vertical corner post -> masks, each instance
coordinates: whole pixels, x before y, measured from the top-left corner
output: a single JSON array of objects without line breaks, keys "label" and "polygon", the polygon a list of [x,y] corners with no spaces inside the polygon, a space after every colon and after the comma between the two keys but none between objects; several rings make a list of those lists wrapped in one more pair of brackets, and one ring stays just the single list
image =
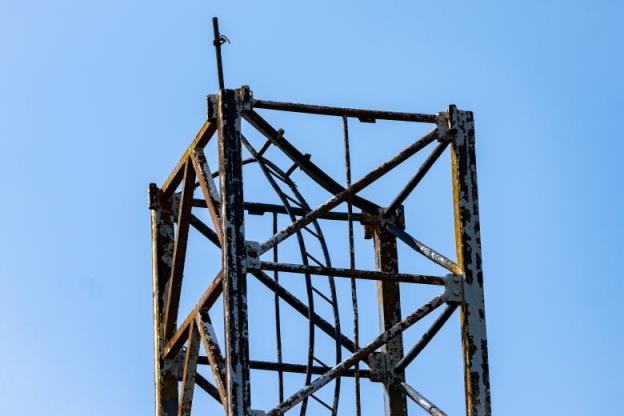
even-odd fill
[{"label": "vertical corner post", "polygon": [[[379,308],[380,328],[382,333],[401,320],[400,291],[398,282],[381,280],[376,283]],[[396,237],[387,230],[383,225],[379,224],[372,227],[375,254],[376,266],[378,271],[398,273],[398,259]],[[392,374],[384,383],[385,416],[407,416],[407,404],[405,394],[395,382],[395,378],[404,381],[404,371],[402,370],[397,374]],[[391,371],[403,356],[403,340],[402,335],[398,335],[386,343],[382,350],[385,355],[385,364],[387,371]]]},{"label": "vertical corner post", "polygon": [[243,106],[244,97],[240,90],[222,89],[217,96],[217,109],[218,143],[221,197],[221,216],[223,232],[222,260],[223,270],[223,285],[225,324],[225,333],[227,408],[226,415],[231,416],[251,416],[248,332],[245,237],[244,232],[243,187],[241,149],[241,110]]},{"label": "vertical corner post", "polygon": [[171,273],[174,244],[174,220],[170,202],[162,200],[160,189],[154,184],[149,185],[149,207],[151,211],[151,234],[152,256],[152,286],[154,342],[155,416],[177,416],[178,400],[177,362],[171,360],[164,361],[162,352],[166,341],[164,337],[163,312],[166,299],[166,287]]},{"label": "vertical corner post", "polygon": [[461,325],[465,381],[467,416],[491,416],[491,407],[484,297],[479,215],[475,147],[474,121],[472,112],[459,110],[454,106],[449,106],[449,127],[454,136],[451,155],[452,165],[457,262],[463,273],[464,283],[464,301],[461,307]]}]

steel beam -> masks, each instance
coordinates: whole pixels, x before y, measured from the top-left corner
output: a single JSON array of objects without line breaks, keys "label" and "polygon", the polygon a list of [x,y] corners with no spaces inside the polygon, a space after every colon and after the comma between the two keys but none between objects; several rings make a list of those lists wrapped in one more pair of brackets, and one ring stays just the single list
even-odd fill
[{"label": "steel beam", "polygon": [[207,355],[207,359],[210,366],[221,403],[226,403],[227,399],[226,378],[225,361],[221,352],[216,335],[206,311],[201,311],[195,318],[198,330]]},{"label": "steel beam", "polygon": [[454,106],[449,106],[449,128],[456,133],[452,145],[452,164],[457,262],[464,275],[464,301],[461,307],[461,325],[465,374],[466,406],[468,416],[491,416],[491,409],[487,343],[483,283],[477,182],[473,112],[459,110]]},{"label": "steel beam", "polygon": [[428,413],[433,416],[448,416],[435,405],[421,394],[408,384],[404,382],[400,383],[401,388],[405,391],[406,395],[411,398],[411,399]]},{"label": "steel beam", "polygon": [[167,297],[165,305],[163,325],[165,338],[169,338],[176,330],[179,305],[185,262],[191,211],[192,206],[195,176],[195,172],[190,162],[187,161],[184,170],[184,181],[178,210],[176,233],[173,254],[171,273],[167,286]]},{"label": "steel beam", "polygon": [[267,262],[261,261],[260,266],[261,270],[275,271],[291,273],[319,275],[321,276],[344,277],[369,280],[399,282],[434,285],[439,285],[443,286],[446,282],[446,278],[437,276],[405,274],[396,272],[375,271],[329,267],[321,267],[296,264]]},{"label": "steel beam", "polygon": [[174,360],[165,360],[163,352],[165,343],[163,323],[163,312],[166,299],[165,285],[171,274],[174,239],[174,221],[170,201],[163,200],[161,190],[154,184],[149,185],[149,199],[151,214],[152,266],[153,273],[152,286],[153,312],[154,342],[154,372],[155,394],[155,416],[177,416],[178,401],[177,378],[177,366]]},{"label": "steel beam", "polygon": [[194,392],[195,380],[199,347],[199,334],[197,328],[191,325],[187,346],[187,349],[184,362],[183,372],[180,393],[180,402],[178,410],[178,416],[190,416]]},{"label": "steel beam", "polygon": [[184,167],[190,156],[191,151],[195,149],[202,149],[207,144],[217,128],[216,123],[207,120],[203,125],[190,145],[185,151],[173,170],[163,183],[162,188],[163,199],[167,199],[171,197],[182,180],[184,172]]},{"label": "steel beam", "polygon": [[[407,416],[407,403],[405,395],[398,385],[394,383],[393,379],[404,381],[405,377],[403,370],[396,371],[392,370],[403,356],[403,344],[402,333],[384,344],[381,350],[384,354],[386,370],[394,373],[384,381],[384,400],[386,416]],[[387,331],[394,325],[401,321],[401,308],[399,283],[395,281],[383,280],[377,282],[377,290],[380,326],[381,332]],[[398,259],[396,237],[385,229],[385,227],[379,225],[372,227],[376,266],[380,272],[389,273],[398,273]]]},{"label": "steel beam", "polygon": [[[297,216],[303,216],[309,213],[311,210],[296,207],[292,207],[288,210],[282,205],[264,203],[254,202],[245,202],[244,205],[245,210],[251,215],[263,215],[266,213],[273,213],[286,215],[290,213]],[[331,211],[321,215],[318,219],[322,219],[340,221],[348,221],[348,213],[344,212],[335,212]],[[198,207],[207,208],[207,203],[201,199],[195,199],[193,202],[193,206]],[[362,217],[361,213],[353,213],[352,216],[353,221],[361,221]]]},{"label": "steel beam", "polygon": [[259,108],[273,110],[332,116],[337,116],[354,117],[367,122],[371,122],[378,119],[385,120],[403,121],[429,123],[436,123],[437,117],[436,115],[416,113],[410,113],[390,111],[368,110],[351,108],[335,107],[295,103],[270,101],[256,99],[253,103],[254,108]]},{"label": "steel beam", "polygon": [[222,242],[223,287],[225,318],[226,381],[227,391],[227,416],[251,416],[250,397],[247,297],[246,270],[246,252],[244,228],[243,185],[241,158],[241,120],[240,116],[242,101],[241,90],[223,89],[217,96],[218,144],[221,198],[221,217],[223,232]]}]

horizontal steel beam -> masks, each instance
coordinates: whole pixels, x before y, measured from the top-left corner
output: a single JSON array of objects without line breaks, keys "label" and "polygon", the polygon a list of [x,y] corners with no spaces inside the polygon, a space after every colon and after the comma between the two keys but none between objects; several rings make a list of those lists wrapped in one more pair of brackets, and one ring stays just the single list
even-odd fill
[{"label": "horizontal steel beam", "polygon": [[436,123],[437,119],[436,115],[416,113],[412,113],[389,111],[370,110],[350,108],[325,106],[264,100],[254,99],[253,104],[254,108],[292,112],[333,116],[344,116],[357,118],[361,120],[370,122],[378,119],[383,120],[404,121],[430,123]]},{"label": "horizontal steel beam", "polygon": [[[284,205],[254,202],[244,202],[244,208],[249,214],[256,215],[262,215],[265,213],[289,214]],[[348,221],[348,213],[344,212],[327,212],[319,217],[319,219],[342,221]],[[304,216],[312,211],[310,210],[294,207],[290,207],[290,212],[296,216]],[[193,204],[194,207],[207,208],[207,205],[205,201],[201,199],[194,199]],[[354,221],[360,221],[363,216],[359,213],[353,213],[352,217]]]},{"label": "horizontal steel beam", "polygon": [[282,263],[260,262],[260,270],[278,271],[280,272],[308,274],[327,276],[356,278],[370,280],[377,280],[394,281],[408,283],[428,284],[433,285],[444,285],[447,279],[443,277],[426,275],[419,275],[399,273],[382,272],[365,270],[325,267],[310,266],[297,264]]},{"label": "horizontal steel beam", "polygon": [[[255,370],[276,371],[305,374],[307,371],[307,366],[303,364],[281,363],[254,360],[250,360],[250,368]],[[330,369],[329,367],[313,366],[309,369],[312,374],[323,374]],[[371,370],[362,369],[358,371],[360,377],[367,378],[371,378]],[[209,359],[205,356],[199,356],[197,363],[201,365],[209,365]],[[355,377],[355,370],[348,370],[341,376],[350,377]]]}]

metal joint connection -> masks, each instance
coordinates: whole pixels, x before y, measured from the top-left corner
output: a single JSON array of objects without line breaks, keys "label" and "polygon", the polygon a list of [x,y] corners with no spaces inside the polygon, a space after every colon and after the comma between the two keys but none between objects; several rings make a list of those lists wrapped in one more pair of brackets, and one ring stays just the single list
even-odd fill
[{"label": "metal joint connection", "polygon": [[464,302],[464,291],[463,287],[464,283],[463,275],[452,274],[446,275],[444,298],[447,303],[460,303],[460,304]]},{"label": "metal joint connection", "polygon": [[259,256],[260,250],[260,243],[253,241],[245,241],[246,246],[247,262],[246,260],[248,270],[259,270],[261,267],[260,254]]},{"label": "metal joint connection", "polygon": [[382,352],[372,352],[368,357],[368,365],[371,371],[370,380],[372,381],[386,383],[388,379],[388,373],[386,363],[386,354]]},{"label": "metal joint connection", "polygon": [[364,238],[369,239],[373,238],[374,229],[384,229],[391,225],[395,226],[401,230],[405,230],[405,222],[404,207],[401,205],[389,212],[386,208],[379,208],[376,215],[365,213],[361,213],[360,222],[364,227]]},{"label": "metal joint connection", "polygon": [[438,136],[437,140],[441,143],[446,143],[451,142],[454,136],[454,131],[450,127],[450,118],[448,112],[439,112],[436,116],[436,127]]}]

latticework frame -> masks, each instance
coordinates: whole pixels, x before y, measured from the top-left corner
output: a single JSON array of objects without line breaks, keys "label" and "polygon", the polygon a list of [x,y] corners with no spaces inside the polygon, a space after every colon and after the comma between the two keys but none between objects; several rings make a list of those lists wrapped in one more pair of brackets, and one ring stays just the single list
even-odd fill
[{"label": "latticework frame", "polygon": [[[332,368],[305,366],[306,382],[301,389],[263,412],[270,416],[283,414],[306,401],[327,384],[341,377],[365,378],[383,384],[387,416],[407,415],[406,399],[411,398],[431,415],[444,415],[441,410],[406,383],[404,370],[432,339],[456,309],[460,309],[465,375],[466,412],[470,416],[491,415],[481,258],[473,114],[450,106],[448,110],[434,115],[349,109],[255,100],[246,86],[236,90],[223,90],[209,98],[208,119],[162,186],[151,184],[149,189],[152,224],[156,410],[157,416],[190,415],[195,384],[222,404],[226,415],[251,415],[250,369],[261,368],[281,372],[299,370],[282,362],[253,362],[249,358],[247,301],[247,279],[253,276],[310,321],[310,325],[335,339],[339,351],[342,347],[350,353]],[[434,129],[359,180],[342,186],[300,152],[253,109],[257,108],[327,115],[371,121],[381,119],[434,124]],[[326,276],[376,280],[381,319],[385,331],[364,346],[342,333],[337,322],[327,322],[268,274],[281,272],[298,273],[307,276]],[[402,204],[447,147],[451,153],[457,261],[452,261],[410,235],[403,224]],[[316,265],[283,263],[267,260],[278,245],[309,226],[317,227],[319,220],[358,222],[364,224],[375,248],[376,270],[336,268],[318,261]],[[303,203],[298,207],[282,207],[245,201],[243,193],[242,149],[246,148],[261,167],[287,183],[289,177],[262,157],[268,145],[279,149],[303,172],[333,196],[314,210]],[[179,323],[178,314],[190,226],[194,227],[222,251],[222,267],[186,318]],[[360,192],[429,144],[435,144],[434,150],[390,204],[384,208],[362,197]],[[284,210],[292,215],[292,223],[260,243],[245,240],[245,216],[254,211],[275,212]],[[449,271],[446,276],[398,273],[397,240]],[[414,311],[402,317],[399,299],[400,283],[435,285],[442,287],[442,293]],[[444,306],[444,310],[414,346],[405,352],[401,333],[434,310]],[[223,301],[225,345],[220,346],[208,313],[220,296]],[[255,150],[240,131],[243,120],[267,138],[267,145]],[[219,166],[214,172],[209,168],[204,149],[217,132]],[[194,207],[208,210],[212,225],[206,225],[192,213]],[[197,363],[209,365],[212,375],[212,383],[197,372]],[[347,213],[333,211],[344,202],[350,205]],[[196,187],[201,191],[202,200],[193,199]],[[338,409],[335,403],[326,407],[335,415]],[[201,344],[207,356],[199,356]]]}]

